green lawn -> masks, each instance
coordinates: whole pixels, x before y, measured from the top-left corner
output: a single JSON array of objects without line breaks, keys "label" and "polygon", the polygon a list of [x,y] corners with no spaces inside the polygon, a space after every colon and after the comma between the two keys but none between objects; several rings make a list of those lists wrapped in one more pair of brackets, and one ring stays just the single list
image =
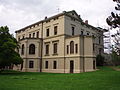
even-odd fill
[{"label": "green lawn", "polygon": [[10,70],[8,73],[4,72],[5,73],[0,74],[0,90],[120,90],[120,71],[115,71],[109,68],[109,67],[105,67],[103,68],[99,68],[102,69],[94,72],[90,72],[75,74],[62,74],[44,73],[38,73],[14,72],[11,73]]}]

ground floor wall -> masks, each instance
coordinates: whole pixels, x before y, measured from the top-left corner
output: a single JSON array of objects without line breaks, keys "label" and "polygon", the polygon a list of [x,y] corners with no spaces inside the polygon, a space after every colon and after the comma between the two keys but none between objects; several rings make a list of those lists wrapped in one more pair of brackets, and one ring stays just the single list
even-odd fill
[{"label": "ground floor wall", "polygon": [[[55,73],[64,73],[64,58],[45,58],[43,59],[42,60],[42,72],[46,72]],[[48,61],[48,67],[46,67],[46,61]],[[55,62],[56,62],[56,63],[55,64]]]},{"label": "ground floor wall", "polygon": [[26,58],[28,59],[23,59],[23,66],[22,71],[25,72],[40,72],[40,59],[38,58]]},{"label": "ground floor wall", "polygon": [[78,73],[85,72],[94,71],[96,68],[96,62],[94,58],[90,57],[64,57],[62,58],[43,58],[42,60],[42,64],[39,63],[41,63],[39,58],[32,58],[22,59],[24,60],[23,65],[19,65],[15,67],[14,66],[14,70],[19,70],[20,72],[21,68],[23,72],[40,72],[40,65],[42,65],[41,68],[41,72],[45,72],[56,73]]},{"label": "ground floor wall", "polygon": [[[42,64],[42,72],[46,72],[57,73],[79,73],[84,72],[93,71],[96,69],[92,66],[95,66],[94,59],[90,57],[91,58],[85,58],[83,59],[79,57],[66,57],[62,58],[50,58],[52,59],[48,58],[43,59]],[[54,70],[54,61],[58,62],[56,63],[56,67]],[[46,69],[46,61],[48,61],[48,66]]]}]

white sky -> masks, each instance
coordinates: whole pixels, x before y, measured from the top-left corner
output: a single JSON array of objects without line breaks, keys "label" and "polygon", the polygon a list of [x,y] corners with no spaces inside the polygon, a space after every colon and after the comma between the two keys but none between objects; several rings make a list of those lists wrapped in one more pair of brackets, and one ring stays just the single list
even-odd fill
[{"label": "white sky", "polygon": [[[106,18],[110,15],[111,11],[115,11],[114,8],[116,4],[116,3],[113,2],[113,0],[0,0],[0,26],[4,26],[7,25],[10,29],[10,33],[15,34],[14,32],[17,30],[22,28],[26,26],[41,20],[46,16],[50,17],[48,16],[54,15],[63,11],[67,11],[74,10],[79,14],[80,14],[82,19],[84,20],[88,20],[91,25],[95,26],[99,26],[104,27],[102,26],[107,26],[106,22]],[[59,7],[59,12],[58,10]]]}]

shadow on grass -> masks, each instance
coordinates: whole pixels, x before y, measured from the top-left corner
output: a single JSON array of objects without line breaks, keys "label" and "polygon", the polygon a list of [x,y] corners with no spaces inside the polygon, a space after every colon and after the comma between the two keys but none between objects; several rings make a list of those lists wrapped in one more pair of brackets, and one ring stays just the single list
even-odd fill
[{"label": "shadow on grass", "polygon": [[[70,75],[71,74],[72,75],[75,73],[70,74],[72,73],[66,73],[67,74],[64,73],[54,73],[40,72],[23,72],[11,70],[5,70],[1,72],[0,71],[0,75],[59,75],[57,74],[61,75],[59,74],[64,75],[65,74],[65,75],[69,74]],[[114,69],[108,66],[102,66],[100,67],[96,67],[99,69],[95,71],[93,71],[94,73],[97,72],[95,73],[100,72],[102,71],[103,72],[112,71],[116,71]],[[91,73],[93,73],[91,72],[86,72],[82,73],[76,73],[78,74]]]},{"label": "shadow on grass", "polygon": [[60,74],[58,75],[63,74],[65,73],[53,73],[41,72],[23,72],[11,70],[5,70],[1,72],[0,71],[0,75],[57,75]]},{"label": "shadow on grass", "polygon": [[1,72],[0,71],[0,75],[30,75],[33,74],[31,75],[36,74],[42,74],[44,73],[36,72],[23,72],[11,70],[5,70]]}]

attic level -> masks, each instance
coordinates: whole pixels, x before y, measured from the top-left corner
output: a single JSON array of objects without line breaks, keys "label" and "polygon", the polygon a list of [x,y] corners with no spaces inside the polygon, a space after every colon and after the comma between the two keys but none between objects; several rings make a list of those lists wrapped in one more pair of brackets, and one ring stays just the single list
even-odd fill
[{"label": "attic level", "polygon": [[[66,14],[75,18],[82,21],[81,17],[79,17],[81,16],[77,14],[75,10],[70,11],[66,12]],[[64,12],[65,12],[65,11],[64,10]]]}]

